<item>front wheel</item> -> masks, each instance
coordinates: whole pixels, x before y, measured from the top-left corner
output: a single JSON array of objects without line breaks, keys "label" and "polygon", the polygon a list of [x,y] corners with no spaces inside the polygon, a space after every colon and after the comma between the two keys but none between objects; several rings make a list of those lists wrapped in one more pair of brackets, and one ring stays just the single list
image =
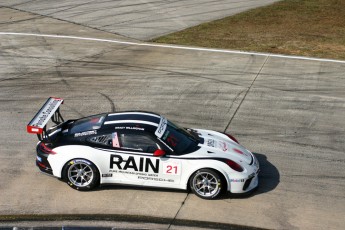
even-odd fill
[{"label": "front wheel", "polygon": [[222,183],[223,183],[220,176],[219,177],[219,173],[213,170],[209,169],[201,169],[194,173],[190,180],[190,187],[194,194],[201,198],[206,199],[213,199],[217,198],[221,194],[222,188]]},{"label": "front wheel", "polygon": [[64,177],[67,182],[68,185],[77,190],[83,191],[87,191],[92,189],[96,186],[97,186],[99,179],[99,173],[96,167],[92,162],[82,159],[75,159],[70,161],[69,161],[64,168],[64,172],[63,173]]}]

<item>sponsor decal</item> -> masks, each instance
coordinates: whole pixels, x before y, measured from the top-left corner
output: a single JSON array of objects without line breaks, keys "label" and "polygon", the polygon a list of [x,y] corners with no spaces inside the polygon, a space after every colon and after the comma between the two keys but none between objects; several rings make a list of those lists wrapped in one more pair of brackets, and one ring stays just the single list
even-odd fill
[{"label": "sponsor decal", "polygon": [[90,135],[97,134],[97,131],[95,130],[89,130],[91,131],[87,131],[79,133],[75,133],[74,137],[79,137],[86,136]]},{"label": "sponsor decal", "polygon": [[162,117],[158,126],[157,130],[155,131],[155,135],[160,138],[162,137],[167,127],[167,122],[168,122],[166,118]]},{"label": "sponsor decal", "polygon": [[226,142],[221,141],[219,142],[219,146],[225,153],[228,149]]},{"label": "sponsor decal", "polygon": [[70,163],[68,164],[74,165],[72,164],[79,163],[85,163],[89,165],[91,165],[90,162],[89,162],[85,160],[81,160],[83,159],[79,160],[74,160],[70,161]]},{"label": "sponsor decal", "polygon": [[207,146],[211,147],[215,147],[215,142],[216,144],[215,140],[211,139],[208,139],[207,142]]},{"label": "sponsor decal", "polygon": [[115,129],[116,129],[125,130],[123,129],[130,130],[134,130],[145,131],[145,129],[141,127],[125,127],[121,126],[123,127],[115,127]]},{"label": "sponsor decal", "polygon": [[112,177],[114,175],[110,173],[107,174],[102,174],[102,177]]},{"label": "sponsor decal", "polygon": [[36,122],[31,125],[34,126],[38,126],[38,127],[42,126],[47,118],[59,103],[61,103],[62,100],[59,100],[54,99],[50,100],[39,115]]},{"label": "sponsor decal", "polygon": [[169,182],[174,182],[174,180],[170,179],[159,178],[153,177],[148,177],[138,176],[138,179],[144,180],[148,181],[146,180],[154,181]]},{"label": "sponsor decal", "polygon": [[159,171],[159,159],[155,159],[155,163],[149,158],[144,157],[140,157],[139,160],[135,161],[135,159],[133,156],[129,156],[126,161],[119,155],[112,154],[110,157],[110,169],[111,169],[125,170],[132,169],[131,171],[140,172],[148,172],[153,171],[151,172],[158,173]]},{"label": "sponsor decal", "polygon": [[243,182],[246,180],[242,179],[230,179],[230,182]]}]

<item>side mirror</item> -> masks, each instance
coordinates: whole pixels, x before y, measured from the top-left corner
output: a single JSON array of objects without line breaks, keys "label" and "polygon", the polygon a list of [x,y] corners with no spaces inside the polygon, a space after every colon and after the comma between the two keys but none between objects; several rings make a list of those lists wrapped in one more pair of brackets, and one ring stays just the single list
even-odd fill
[{"label": "side mirror", "polygon": [[160,157],[164,156],[166,152],[165,151],[161,149],[157,149],[153,154],[153,156]]}]

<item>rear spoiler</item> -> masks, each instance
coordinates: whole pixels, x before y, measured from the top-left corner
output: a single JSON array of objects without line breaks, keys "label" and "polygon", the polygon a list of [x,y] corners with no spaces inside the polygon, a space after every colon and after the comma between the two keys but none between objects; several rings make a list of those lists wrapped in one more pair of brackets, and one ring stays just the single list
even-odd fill
[{"label": "rear spoiler", "polygon": [[46,131],[46,126],[48,122],[50,119],[57,125],[63,122],[64,122],[64,120],[61,115],[60,112],[59,108],[61,104],[63,104],[64,99],[60,98],[50,97],[45,103],[39,111],[30,122],[27,126],[27,131],[28,133],[37,134],[39,140],[44,140],[42,139],[48,137]]}]

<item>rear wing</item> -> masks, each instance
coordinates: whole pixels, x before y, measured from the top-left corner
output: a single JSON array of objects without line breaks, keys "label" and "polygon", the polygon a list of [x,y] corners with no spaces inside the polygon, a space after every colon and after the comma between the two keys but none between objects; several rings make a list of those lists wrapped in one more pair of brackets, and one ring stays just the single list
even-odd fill
[{"label": "rear wing", "polygon": [[48,122],[50,119],[57,125],[63,122],[64,122],[64,120],[61,115],[60,112],[59,108],[61,104],[63,104],[64,99],[60,98],[50,97],[30,122],[27,126],[27,131],[28,133],[37,134],[37,135],[40,141],[41,140],[46,137],[47,137],[46,130],[46,126]]}]

